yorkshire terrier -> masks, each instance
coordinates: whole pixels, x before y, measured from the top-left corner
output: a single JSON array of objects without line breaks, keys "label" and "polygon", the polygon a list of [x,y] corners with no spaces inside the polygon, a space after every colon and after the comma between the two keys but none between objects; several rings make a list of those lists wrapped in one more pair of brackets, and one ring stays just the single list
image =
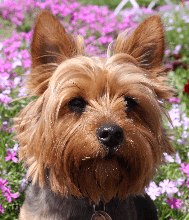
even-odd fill
[{"label": "yorkshire terrier", "polygon": [[31,102],[15,117],[15,125],[16,137],[19,141],[20,146],[19,153],[19,161],[25,160],[25,166],[29,166],[28,175],[33,179],[26,192],[26,198],[20,212],[19,220],[82,220],[101,219],[124,220],[158,220],[157,210],[152,200],[145,192],[159,165],[165,163],[164,152],[171,155],[175,152],[171,144],[169,135],[163,125],[163,116],[170,118],[163,103],[168,103],[168,99],[172,97],[174,93],[173,89],[166,83],[168,69],[162,65],[165,46],[164,37],[164,28],[159,15],[153,15],[145,20],[129,35],[125,32],[119,34],[111,54],[109,46],[107,52],[107,58],[102,58],[85,55],[84,40],[80,35],[74,36],[68,34],[58,20],[49,11],[44,10],[39,15],[36,21],[31,46],[31,55],[32,61],[31,72],[28,76],[26,86],[31,96],[38,96]]}]

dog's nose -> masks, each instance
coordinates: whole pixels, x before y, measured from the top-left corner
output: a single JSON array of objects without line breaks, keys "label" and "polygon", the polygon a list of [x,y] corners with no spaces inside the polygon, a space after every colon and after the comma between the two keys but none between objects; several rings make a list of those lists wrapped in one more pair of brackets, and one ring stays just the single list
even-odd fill
[{"label": "dog's nose", "polygon": [[100,142],[107,147],[113,148],[114,147],[119,146],[122,142],[124,138],[124,136],[123,131],[121,127],[115,124],[109,123],[107,124],[102,124],[97,130],[97,137],[99,141]]}]

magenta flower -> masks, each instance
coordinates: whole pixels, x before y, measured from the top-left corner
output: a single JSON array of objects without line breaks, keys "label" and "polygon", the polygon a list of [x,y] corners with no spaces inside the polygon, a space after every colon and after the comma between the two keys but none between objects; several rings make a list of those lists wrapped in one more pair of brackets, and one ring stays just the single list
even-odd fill
[{"label": "magenta flower", "polygon": [[16,152],[11,153],[10,151],[6,151],[6,153],[10,156],[5,157],[5,161],[11,160],[16,163],[17,163],[18,159],[16,157],[15,158]]},{"label": "magenta flower", "polygon": [[9,203],[12,201],[12,198],[18,198],[18,194],[12,194],[10,193],[10,189],[9,188],[5,191],[7,192],[2,194],[5,198],[6,196]]},{"label": "magenta flower", "polygon": [[8,183],[7,179],[3,180],[0,178],[0,187],[3,193],[4,192],[7,190],[7,187],[4,185]]},{"label": "magenta flower", "polygon": [[[186,162],[182,162],[184,163],[181,163],[181,168],[178,169],[182,170],[182,175],[184,173],[188,174],[185,176],[189,177],[189,164],[186,163]],[[186,165],[186,166],[185,167],[185,165]]]},{"label": "magenta flower", "polygon": [[178,209],[179,209],[182,204],[181,199],[178,199],[175,198],[171,199],[165,201],[171,205],[171,209],[175,209],[173,208]]},{"label": "magenta flower", "polygon": [[169,99],[169,102],[180,103],[181,99],[182,98],[178,98],[174,97],[176,98]]},{"label": "magenta flower", "polygon": [[4,213],[4,209],[0,203],[0,212],[3,213]]}]

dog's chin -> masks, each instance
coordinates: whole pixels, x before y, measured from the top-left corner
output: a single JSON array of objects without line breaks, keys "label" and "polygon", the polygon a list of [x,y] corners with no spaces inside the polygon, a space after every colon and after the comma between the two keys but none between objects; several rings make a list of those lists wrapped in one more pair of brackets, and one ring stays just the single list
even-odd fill
[{"label": "dog's chin", "polygon": [[[129,194],[128,190],[130,186],[128,184],[130,183],[129,179],[131,174],[131,168],[128,164],[124,159],[125,158],[118,157],[114,154],[108,154],[102,158],[103,157],[98,157],[94,159],[90,159],[89,161],[84,161],[78,172],[74,172],[72,179],[75,185],[77,179],[77,182],[76,186],[80,191],[84,198],[87,194],[94,202],[99,198],[105,201],[110,201],[111,198],[119,196],[119,198],[124,198]],[[84,178],[86,180],[83,182]]]}]

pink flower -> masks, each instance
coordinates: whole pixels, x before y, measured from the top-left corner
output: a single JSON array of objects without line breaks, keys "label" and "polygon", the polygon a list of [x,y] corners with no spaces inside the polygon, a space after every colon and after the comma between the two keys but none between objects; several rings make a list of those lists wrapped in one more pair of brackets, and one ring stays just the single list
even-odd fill
[{"label": "pink flower", "polygon": [[99,38],[99,42],[101,45],[107,43],[108,36],[107,38],[107,36],[103,36]]},{"label": "pink flower", "polygon": [[15,162],[16,164],[18,160],[15,156],[16,154],[16,152],[13,152],[12,155],[10,151],[6,151],[6,153],[10,156],[5,157],[5,161],[11,160]]},{"label": "pink flower", "polygon": [[4,213],[4,209],[0,203],[0,212],[3,213]]},{"label": "pink flower", "polygon": [[7,131],[10,133],[15,129],[13,128],[11,128]]},{"label": "pink flower", "polygon": [[3,104],[4,103],[8,104],[12,99],[13,98],[9,97],[5,94],[2,94],[1,92],[0,96],[0,100]]},{"label": "pink flower", "polygon": [[29,59],[25,59],[27,60],[23,60],[24,66],[24,68],[29,68],[31,65],[31,60]]},{"label": "pink flower", "polygon": [[23,59],[27,59],[30,58],[30,55],[26,49],[24,50],[23,50],[19,53],[22,55]]},{"label": "pink flower", "polygon": [[6,193],[1,194],[5,197],[7,197],[8,202],[10,203],[12,200],[12,198],[18,198],[18,194],[12,194],[10,193],[10,189],[8,189],[7,188]]},{"label": "pink flower", "polygon": [[[185,176],[189,177],[189,164],[186,163],[186,162],[182,162],[184,163],[181,163],[181,168],[178,169],[182,170],[182,175],[184,173],[188,174]],[[186,166],[185,167],[185,165],[186,165]]]},{"label": "pink flower", "polygon": [[0,178],[0,187],[3,193],[4,192],[7,190],[7,187],[4,185],[8,183],[7,179],[3,180]]},{"label": "pink flower", "polygon": [[170,101],[168,102],[180,103],[181,99],[179,98],[173,98],[168,100]]}]

